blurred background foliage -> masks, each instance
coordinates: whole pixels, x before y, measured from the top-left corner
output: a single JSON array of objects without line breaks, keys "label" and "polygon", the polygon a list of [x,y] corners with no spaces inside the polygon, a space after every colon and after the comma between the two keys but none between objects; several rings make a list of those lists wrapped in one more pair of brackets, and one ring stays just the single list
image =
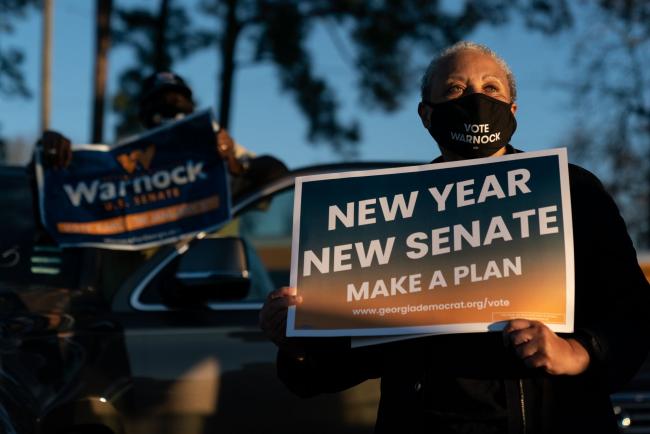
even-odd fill
[{"label": "blurred background foliage", "polygon": [[[470,0],[454,2],[427,0],[307,0],[153,0],[146,6],[125,0],[95,0],[95,52],[93,68],[92,141],[100,142],[104,137],[105,106],[117,114],[116,137],[121,137],[138,131],[137,106],[141,80],[155,70],[169,69],[203,49],[213,52],[219,65],[214,102],[220,124],[227,127],[231,122],[233,102],[236,98],[236,78],[241,69],[264,64],[273,66],[279,86],[307,121],[306,142],[328,146],[345,158],[355,157],[363,132],[357,118],[342,118],[335,84],[316,66],[314,47],[307,42],[316,24],[322,25],[335,45],[341,60],[351,67],[360,96],[360,109],[393,112],[401,107],[407,94],[417,87],[423,64],[415,61],[469,35],[481,26],[504,26],[516,19],[523,21],[527,29],[547,36],[569,31],[574,33],[572,68],[557,85],[571,95],[575,116],[568,141],[573,157],[594,168],[617,199],[638,246],[650,248],[650,2],[642,0],[569,1],[565,0]],[[23,62],[26,54],[20,46],[6,46],[3,41],[27,15],[41,13],[44,0],[0,0],[0,98],[35,98],[24,77]],[[119,71],[118,88],[111,96],[106,93],[106,65],[112,49],[124,48],[132,52],[132,61]],[[3,139],[0,123],[0,158],[4,158],[8,137]]]}]

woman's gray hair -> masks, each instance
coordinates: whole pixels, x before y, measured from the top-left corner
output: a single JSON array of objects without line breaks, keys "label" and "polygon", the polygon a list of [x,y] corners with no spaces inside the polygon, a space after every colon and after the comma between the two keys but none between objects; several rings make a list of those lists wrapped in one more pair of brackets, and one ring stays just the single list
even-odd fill
[{"label": "woman's gray hair", "polygon": [[435,58],[429,64],[421,80],[421,95],[422,101],[426,100],[430,94],[431,81],[433,76],[437,71],[440,65],[445,61],[459,52],[465,50],[476,50],[490,56],[505,72],[509,87],[512,102],[516,101],[516,85],[514,76],[510,68],[503,58],[502,58],[487,46],[468,41],[460,41],[450,46],[444,50]]}]

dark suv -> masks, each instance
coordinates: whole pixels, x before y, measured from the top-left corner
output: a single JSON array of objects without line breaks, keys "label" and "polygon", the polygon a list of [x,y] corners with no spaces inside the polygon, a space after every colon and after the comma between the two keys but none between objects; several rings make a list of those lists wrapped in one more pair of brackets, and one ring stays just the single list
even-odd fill
[{"label": "dark suv", "polygon": [[[204,234],[192,240],[161,248],[144,260],[141,253],[114,252],[91,249],[58,249],[34,226],[32,194],[24,168],[0,167],[2,236],[0,242],[0,433],[80,434],[159,433],[370,433],[373,429],[379,393],[378,381],[369,381],[340,394],[325,395],[306,400],[295,397],[277,380],[274,367],[275,347],[263,337],[257,326],[258,312],[268,292],[289,282],[293,189],[295,176],[328,172],[393,167],[397,164],[361,163],[312,167],[295,171],[234,203],[235,218],[218,236]],[[644,369],[626,392],[612,396],[624,432],[650,432],[644,425],[650,417],[648,369]]]}]

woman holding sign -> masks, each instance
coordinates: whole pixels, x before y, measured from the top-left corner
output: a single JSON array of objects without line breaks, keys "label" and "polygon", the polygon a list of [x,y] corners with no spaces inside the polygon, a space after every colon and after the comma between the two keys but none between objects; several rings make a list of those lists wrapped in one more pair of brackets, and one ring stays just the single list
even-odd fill
[{"label": "woman holding sign", "polygon": [[[371,378],[381,378],[381,397],[375,432],[434,433],[562,433],[567,432],[614,433],[618,430],[608,395],[619,388],[633,376],[646,356],[650,334],[650,329],[644,309],[650,305],[650,288],[636,261],[636,254],[615,204],[597,179],[584,169],[569,165],[575,270],[575,317],[573,334],[556,334],[540,321],[523,318],[509,320],[499,333],[473,333],[431,336],[351,349],[349,338],[286,338],[287,307],[303,302],[294,288],[283,288],[271,293],[260,313],[260,325],[269,338],[278,345],[278,373],[283,382],[293,391],[302,396],[339,391]],[[435,162],[499,156],[519,152],[508,143],[516,128],[516,88],[513,75],[506,63],[487,47],[462,41],[449,48],[431,62],[422,80],[422,100],[417,110],[424,126],[439,145],[442,155]]]}]

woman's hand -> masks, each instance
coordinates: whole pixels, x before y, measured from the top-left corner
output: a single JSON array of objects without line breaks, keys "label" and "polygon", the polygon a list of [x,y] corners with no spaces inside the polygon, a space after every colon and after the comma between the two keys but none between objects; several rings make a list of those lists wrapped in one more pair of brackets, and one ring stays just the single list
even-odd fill
[{"label": "woman's hand", "polygon": [[557,335],[541,322],[522,319],[510,320],[503,331],[504,341],[515,349],[516,353],[524,362],[526,366],[533,368],[542,368],[548,373],[554,375],[577,375],[585,371],[589,365],[590,357],[585,348],[577,341],[571,338],[565,339]]},{"label": "woman's hand", "polygon": [[295,340],[286,337],[286,332],[287,318],[289,306],[293,306],[302,303],[302,297],[296,294],[296,288],[292,287],[283,287],[270,293],[269,294],[259,314],[259,325],[265,335],[279,347],[290,350],[295,350]]}]

